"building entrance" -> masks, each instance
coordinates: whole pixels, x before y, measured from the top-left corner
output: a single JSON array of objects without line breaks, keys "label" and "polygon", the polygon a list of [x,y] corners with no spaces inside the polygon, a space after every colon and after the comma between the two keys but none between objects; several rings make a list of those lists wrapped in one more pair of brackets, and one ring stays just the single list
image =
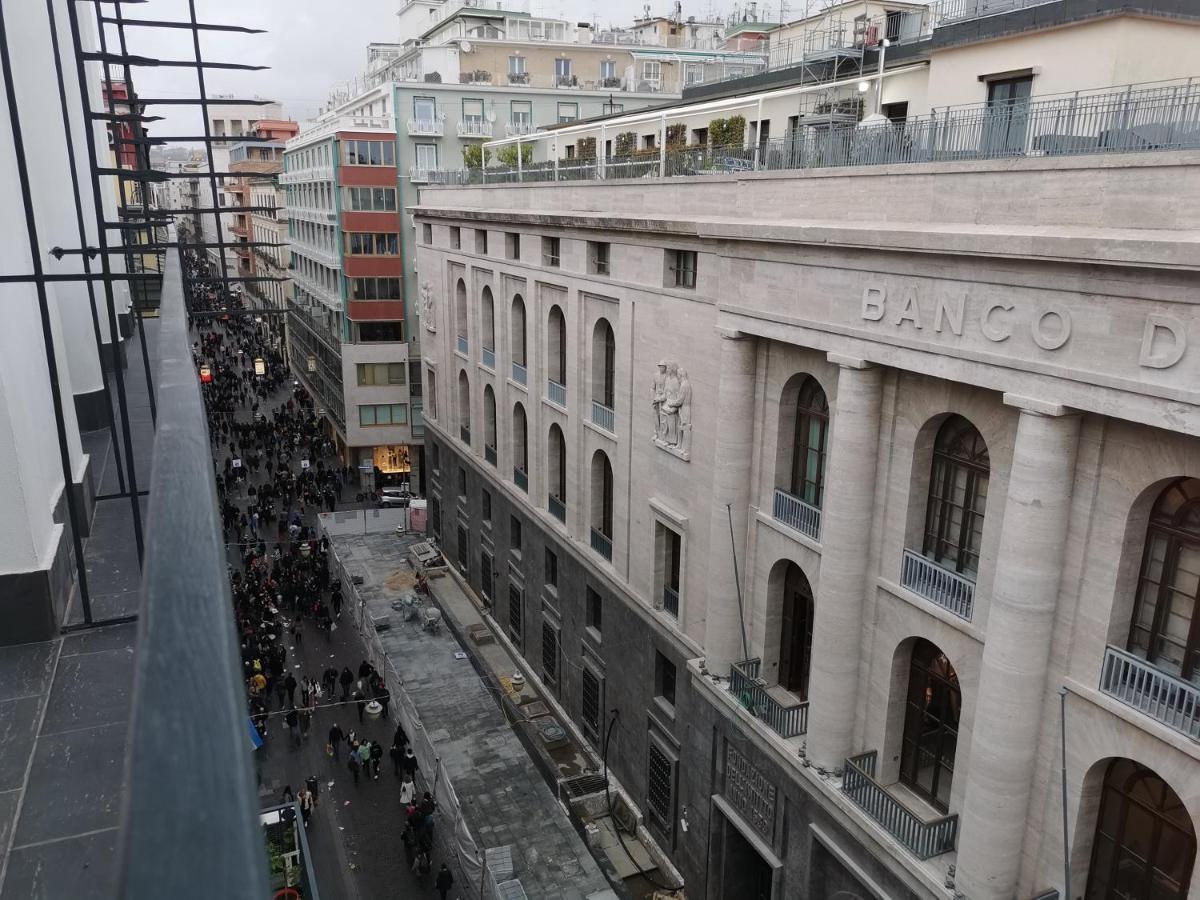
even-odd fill
[{"label": "building entrance", "polygon": [[714,885],[710,885],[709,898],[738,898],[742,900],[775,900],[776,896],[774,892],[775,868],[742,833],[738,826],[717,808],[714,812],[714,852],[720,858]]}]

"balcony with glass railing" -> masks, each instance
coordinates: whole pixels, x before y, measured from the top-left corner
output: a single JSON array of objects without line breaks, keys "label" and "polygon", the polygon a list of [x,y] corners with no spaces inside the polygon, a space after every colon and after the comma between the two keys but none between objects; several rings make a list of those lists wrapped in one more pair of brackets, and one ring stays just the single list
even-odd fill
[{"label": "balcony with glass railing", "polygon": [[525,386],[527,383],[527,370],[525,366],[516,362],[512,362],[512,380],[518,384]]},{"label": "balcony with glass railing", "polygon": [[567,391],[566,386],[548,378],[547,385],[547,398],[553,403],[565,409],[566,407]]},{"label": "balcony with glass railing", "polygon": [[849,799],[913,855],[922,861],[954,850],[957,834],[958,814],[947,815],[929,820],[922,818],[889,792],[876,778],[877,752],[873,750],[846,759],[842,790]]},{"label": "balcony with glass railing", "polygon": [[591,548],[606,560],[611,561],[612,557],[612,539],[593,526],[590,530],[590,544]]},{"label": "balcony with glass railing", "polygon": [[1146,660],[1113,646],[1108,646],[1105,651],[1100,682],[1100,691],[1194,741],[1200,741],[1200,687],[1165,672]]},{"label": "balcony with glass railing", "polygon": [[820,540],[821,510],[784,490],[777,488],[774,493],[772,511],[773,518],[782,524],[815,540]]},{"label": "balcony with glass railing", "polygon": [[592,401],[591,418],[593,424],[611,433],[615,433],[615,413],[613,409],[596,401]]},{"label": "balcony with glass railing", "polygon": [[552,516],[561,522],[565,523],[566,506],[563,500],[552,493],[548,495],[548,509]]},{"label": "balcony with glass railing", "polygon": [[[744,709],[782,737],[789,738],[805,734],[807,729],[808,702],[796,699],[794,703],[783,702],[771,692],[761,676],[761,658],[755,658],[731,664],[729,689],[732,695]],[[675,612],[677,616],[677,595]]]},{"label": "balcony with glass railing", "polygon": [[972,620],[975,583],[973,579],[954,572],[935,562],[906,548],[903,554],[901,581],[902,586],[967,621]]}]

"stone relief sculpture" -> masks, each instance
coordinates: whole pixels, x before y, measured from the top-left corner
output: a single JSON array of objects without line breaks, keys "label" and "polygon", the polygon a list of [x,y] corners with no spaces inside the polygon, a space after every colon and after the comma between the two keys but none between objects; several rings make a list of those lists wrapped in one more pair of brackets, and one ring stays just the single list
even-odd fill
[{"label": "stone relief sculpture", "polygon": [[436,334],[435,307],[434,290],[428,281],[422,283],[420,290],[420,316],[427,331]]},{"label": "stone relief sculpture", "polygon": [[653,378],[651,402],[655,428],[652,440],[659,447],[685,460],[690,460],[690,452],[692,423],[691,412],[692,391],[687,372],[671,360],[660,360]]}]

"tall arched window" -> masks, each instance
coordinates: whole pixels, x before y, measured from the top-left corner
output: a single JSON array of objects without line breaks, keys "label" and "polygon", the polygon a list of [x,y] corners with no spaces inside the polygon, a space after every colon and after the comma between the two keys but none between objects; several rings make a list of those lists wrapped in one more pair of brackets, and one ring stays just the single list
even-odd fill
[{"label": "tall arched window", "polygon": [[1174,790],[1153,771],[1128,759],[1112,760],[1106,772],[1097,821],[1085,900],[1185,900],[1188,894],[1196,850],[1196,839],[1189,813]]},{"label": "tall arched window", "polygon": [[494,392],[490,385],[484,385],[484,447],[486,460],[494,466],[497,462],[496,410],[496,402]]},{"label": "tall arched window", "polygon": [[482,362],[493,369],[495,365],[495,339],[494,306],[493,295],[490,287],[484,286],[481,293],[480,308],[480,325],[482,353]]},{"label": "tall arched window", "polygon": [[456,283],[455,296],[455,322],[458,352],[466,353],[468,349],[468,323],[466,286],[464,280],[460,278]]},{"label": "tall arched window", "polygon": [[514,482],[524,490],[528,491],[528,437],[526,413],[521,403],[515,403],[513,410],[513,450]]},{"label": "tall arched window", "polygon": [[554,304],[548,313],[546,338],[547,342],[547,362],[548,374],[547,397],[553,402],[561,406],[566,407],[567,370],[566,357],[567,336],[565,318],[561,308]]},{"label": "tall arched window", "polygon": [[977,574],[990,471],[988,448],[978,430],[963,417],[951,414],[942,425],[935,439],[922,553],[940,565],[971,578]]},{"label": "tall arched window", "polygon": [[527,372],[527,350],[526,311],[523,299],[520,294],[514,294],[510,312],[510,350],[513,369],[513,379],[522,385],[526,384]]},{"label": "tall arched window", "polygon": [[819,510],[822,506],[823,485],[829,414],[829,409],[825,393],[816,379],[807,376],[797,395],[789,493]]},{"label": "tall arched window", "polygon": [[470,392],[468,378],[465,372],[460,370],[458,381],[458,413],[461,439],[469,445],[471,440],[470,427]]},{"label": "tall arched window", "polygon": [[782,625],[780,633],[779,672],[778,679],[781,686],[807,700],[812,643],[814,602],[810,585],[802,570],[795,563],[788,561],[783,586]]},{"label": "tall arched window", "polygon": [[591,468],[590,517],[591,526],[592,548],[611,561],[613,532],[613,471],[607,454],[599,450],[593,456]]},{"label": "tall arched window", "polygon": [[917,639],[912,647],[901,756],[900,780],[943,811],[948,811],[961,707],[961,696],[957,674],[947,658],[937,646],[925,639]]},{"label": "tall arched window", "polygon": [[1200,683],[1200,543],[1200,478],[1181,478],[1172,482],[1158,497],[1151,514],[1140,572],[1136,602],[1128,642],[1129,650],[1174,676]]},{"label": "tall arched window", "polygon": [[561,520],[565,520],[565,509],[567,485],[566,476],[566,447],[563,433],[558,424],[551,424],[548,434],[547,447],[548,505],[552,514]]},{"label": "tall arched window", "polygon": [[592,389],[592,400],[610,410],[614,409],[615,391],[615,339],[612,327],[606,319],[602,318],[597,321],[593,330],[591,361]]}]

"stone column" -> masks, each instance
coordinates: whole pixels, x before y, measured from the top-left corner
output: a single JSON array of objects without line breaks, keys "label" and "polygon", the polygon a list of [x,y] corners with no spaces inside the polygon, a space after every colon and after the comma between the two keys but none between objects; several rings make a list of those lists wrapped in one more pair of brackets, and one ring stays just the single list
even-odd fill
[{"label": "stone column", "polygon": [[1046,690],[1047,668],[1067,535],[1079,423],[1079,418],[1058,405],[1005,395],[1005,403],[1021,408],[991,596],[968,765],[958,858],[958,888],[974,900],[999,900],[1013,897],[1018,877]]},{"label": "stone column", "polygon": [[854,752],[853,739],[861,649],[863,607],[868,586],[867,563],[873,519],[883,372],[867,362],[830,353],[829,360],[839,366],[837,393],[832,407],[821,528],[822,561],[815,607],[809,699],[807,755],[819,768],[841,771],[845,758]]},{"label": "stone column", "polygon": [[[708,581],[705,637],[706,667],[716,674],[727,675],[731,663],[743,659],[746,652],[743,645],[743,615],[738,606],[738,584],[734,574],[734,552],[741,582],[744,586],[747,565],[746,546],[754,431],[754,398],[757,345],[755,340],[735,331],[718,330],[720,335],[719,382],[716,409],[720,411],[720,426],[715,440],[708,554]],[[728,505],[732,513],[733,532],[731,540]],[[743,609],[748,600],[743,596]]]}]

